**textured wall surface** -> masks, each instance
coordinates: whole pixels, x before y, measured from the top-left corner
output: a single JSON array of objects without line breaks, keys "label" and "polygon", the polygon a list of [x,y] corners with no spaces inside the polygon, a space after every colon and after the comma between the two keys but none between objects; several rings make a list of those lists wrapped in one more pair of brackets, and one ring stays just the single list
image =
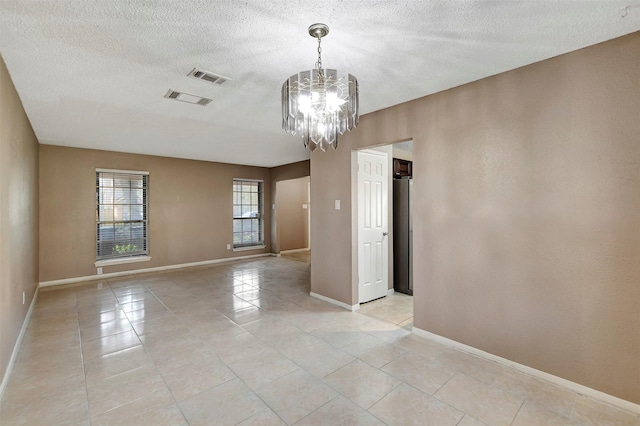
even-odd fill
[{"label": "textured wall surface", "polygon": [[45,281],[95,275],[95,168],[149,171],[149,199],[150,253],[152,261],[104,267],[104,273],[187,263],[269,252],[271,210],[266,207],[264,220],[266,249],[236,252],[226,249],[226,245],[232,243],[232,183],[234,178],[264,179],[264,206],[271,206],[270,170],[265,168],[101,151],[40,145],[40,281]]},{"label": "textured wall surface", "polygon": [[[329,156],[312,156],[313,201],[314,211],[330,211],[335,197],[351,198],[350,190],[335,184],[348,178],[350,149],[409,139],[414,139],[414,326],[639,404],[640,394],[640,194],[640,33],[636,33],[362,117],[359,128],[342,138],[340,149]],[[353,228],[338,217],[324,224],[312,219],[312,232],[322,225],[326,232],[312,239],[312,290],[350,304],[355,300],[353,273],[357,258],[345,236]],[[327,256],[313,256],[318,246]]]},{"label": "textured wall surface", "polygon": [[[0,382],[3,380],[11,355],[38,284],[38,143],[3,61],[0,56]],[[25,295],[25,302],[23,305],[23,291]]]}]

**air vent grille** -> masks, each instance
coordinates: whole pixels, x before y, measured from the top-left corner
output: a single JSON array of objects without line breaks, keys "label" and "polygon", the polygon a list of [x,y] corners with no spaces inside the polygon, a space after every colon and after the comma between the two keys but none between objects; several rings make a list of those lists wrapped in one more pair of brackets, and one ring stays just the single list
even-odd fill
[{"label": "air vent grille", "polygon": [[187,93],[175,91],[170,88],[164,97],[170,99],[198,105],[205,106],[212,102],[212,99],[206,98],[199,96]]},{"label": "air vent grille", "polygon": [[219,85],[221,85],[230,80],[230,78],[226,77],[211,72],[200,70],[195,68],[187,75],[193,78],[210,82]]}]

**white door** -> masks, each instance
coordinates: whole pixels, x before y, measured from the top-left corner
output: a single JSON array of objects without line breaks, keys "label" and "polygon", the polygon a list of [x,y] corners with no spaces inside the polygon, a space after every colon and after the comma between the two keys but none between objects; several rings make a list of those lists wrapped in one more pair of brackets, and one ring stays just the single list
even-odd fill
[{"label": "white door", "polygon": [[359,302],[364,303],[387,295],[388,281],[388,192],[388,159],[386,153],[370,150],[358,151],[358,266],[359,288]]}]

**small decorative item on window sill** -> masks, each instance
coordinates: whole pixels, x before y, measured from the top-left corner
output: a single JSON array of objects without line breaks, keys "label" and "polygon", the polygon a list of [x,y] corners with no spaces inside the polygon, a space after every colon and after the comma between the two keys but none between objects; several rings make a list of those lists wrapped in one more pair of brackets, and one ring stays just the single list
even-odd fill
[{"label": "small decorative item on window sill", "polygon": [[357,79],[353,75],[339,76],[337,70],[323,68],[321,57],[321,39],[329,33],[329,27],[324,24],[318,23],[310,26],[308,30],[309,34],[318,39],[318,58],[315,69],[301,72],[292,76],[283,83],[282,90],[282,126],[285,131],[301,136],[305,147],[312,151],[318,148],[324,152],[330,147],[336,149],[338,145],[338,135],[357,127],[359,120],[359,91]]}]

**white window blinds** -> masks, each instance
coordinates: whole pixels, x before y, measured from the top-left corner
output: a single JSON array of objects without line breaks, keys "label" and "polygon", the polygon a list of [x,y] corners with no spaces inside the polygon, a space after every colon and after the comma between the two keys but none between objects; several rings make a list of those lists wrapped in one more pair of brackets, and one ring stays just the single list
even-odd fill
[{"label": "white window blinds", "polygon": [[148,232],[148,185],[149,177],[147,172],[118,171],[104,170],[98,169],[96,173],[96,259],[101,260],[136,256],[149,255]]}]

